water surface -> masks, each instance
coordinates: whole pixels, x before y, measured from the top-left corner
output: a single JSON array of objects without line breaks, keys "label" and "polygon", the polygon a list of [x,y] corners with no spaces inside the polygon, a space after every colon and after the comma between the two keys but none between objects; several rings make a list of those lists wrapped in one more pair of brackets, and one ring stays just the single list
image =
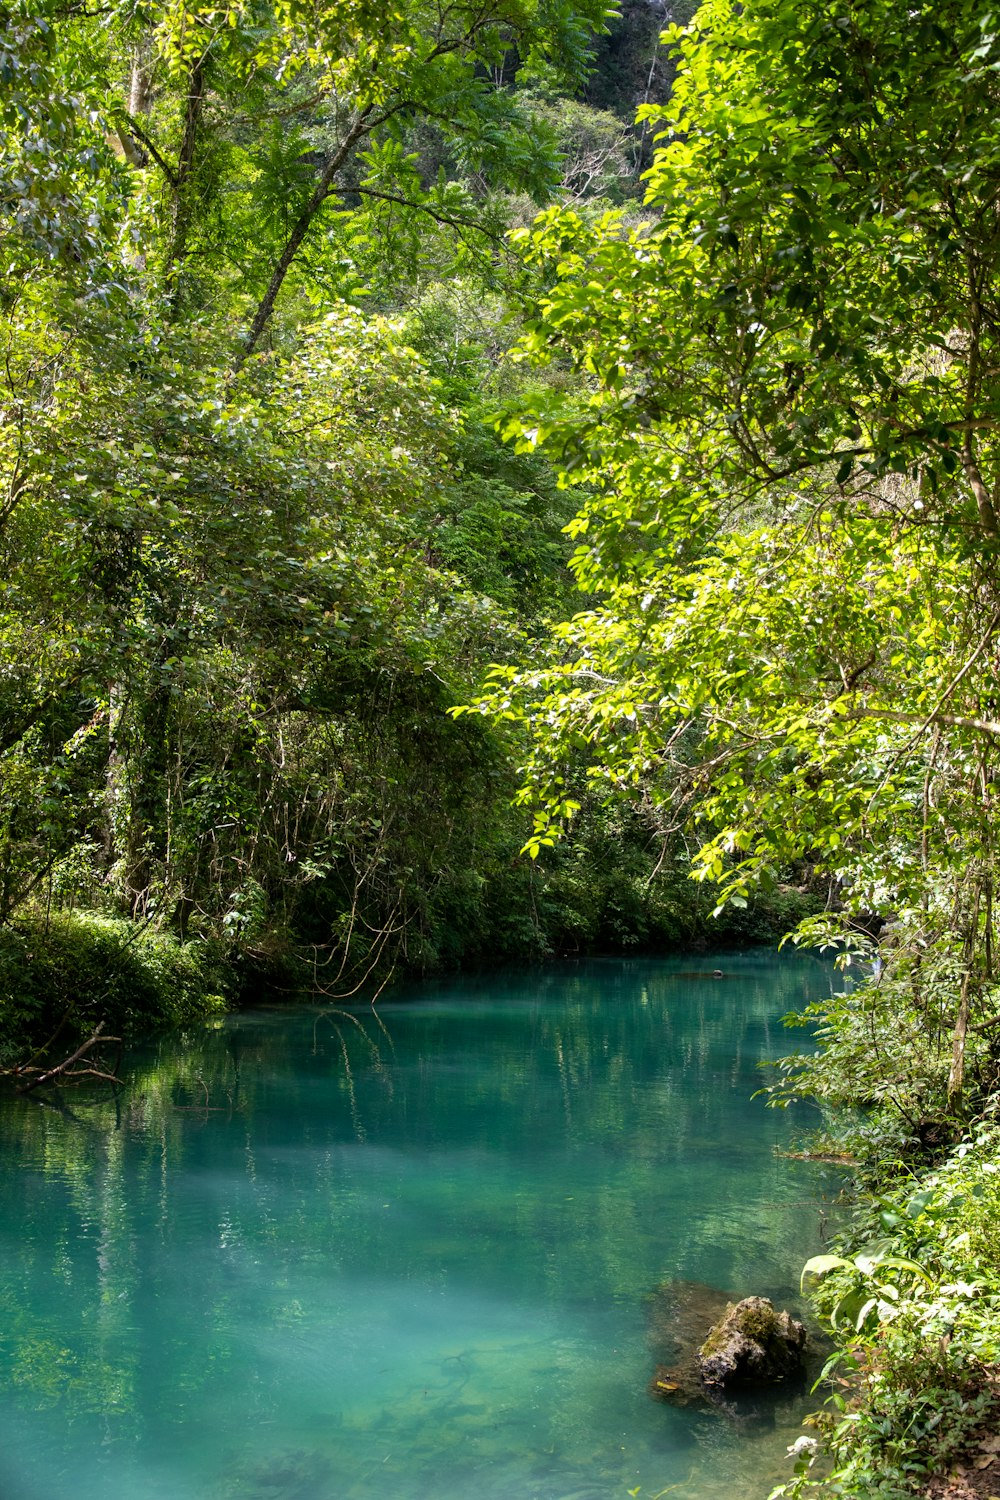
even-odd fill
[{"label": "water surface", "polygon": [[760,1061],[797,1046],[778,1019],[835,983],[829,967],[809,958],[744,955],[600,962],[415,988],[372,1011],[311,1008],[247,1013],[134,1058],[124,1094],[0,1101],[0,1495],[5,1500],[576,1500],[760,1496],[788,1470],[783,1451],[808,1400],[783,1404],[762,1423],[661,1406],[645,1394],[653,1366],[646,1325],[651,1290],[674,1277],[793,1301],[801,1262],[819,1248],[825,1199],[840,1188],[834,1170],[774,1155],[809,1119],[751,1103]]}]

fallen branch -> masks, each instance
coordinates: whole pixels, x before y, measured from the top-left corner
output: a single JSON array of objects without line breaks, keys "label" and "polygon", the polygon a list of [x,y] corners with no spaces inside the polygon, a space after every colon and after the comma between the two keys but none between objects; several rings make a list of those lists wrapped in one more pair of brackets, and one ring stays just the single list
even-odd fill
[{"label": "fallen branch", "polygon": [[[103,1036],[105,1022],[101,1021],[93,1033],[76,1051],[55,1067],[42,1072],[18,1088],[17,1092],[22,1095],[28,1094],[44,1084],[64,1075],[71,1077],[94,1076],[114,1082],[120,1081],[115,1075],[88,1068],[68,1073],[69,1068],[101,1040],[108,1042],[119,1042],[120,1038]],[[14,1069],[15,1076],[24,1076],[26,1069]]]}]

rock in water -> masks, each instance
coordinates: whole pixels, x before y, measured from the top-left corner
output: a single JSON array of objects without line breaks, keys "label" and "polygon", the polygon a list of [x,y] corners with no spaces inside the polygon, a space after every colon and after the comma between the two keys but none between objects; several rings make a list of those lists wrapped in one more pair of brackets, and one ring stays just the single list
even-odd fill
[{"label": "rock in water", "polygon": [[787,1311],[777,1312],[768,1298],[749,1297],[736,1304],[730,1304],[701,1347],[698,1358],[702,1381],[711,1387],[781,1382],[802,1375],[806,1332],[804,1325],[792,1318]]}]

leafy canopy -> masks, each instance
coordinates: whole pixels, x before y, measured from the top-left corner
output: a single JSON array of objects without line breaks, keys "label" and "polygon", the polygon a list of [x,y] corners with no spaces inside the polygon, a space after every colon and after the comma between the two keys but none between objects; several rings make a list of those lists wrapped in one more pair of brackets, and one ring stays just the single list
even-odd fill
[{"label": "leafy canopy", "polygon": [[993,858],[981,805],[992,796],[996,651],[1000,399],[997,74],[1000,46],[991,18],[966,3],[902,10],[890,3],[709,3],[688,31],[667,33],[679,56],[677,83],[648,180],[649,223],[629,231],[615,213],[597,223],[551,208],[520,239],[521,253],[550,283],[523,348],[530,359],[568,361],[583,394],[546,395],[508,420],[507,433],[525,447],[547,442],[593,496],[574,523],[577,579],[604,601],[563,626],[549,660],[530,671],[500,670],[478,708],[529,722],[535,738],[522,797],[537,810],[531,852],[551,841],[577,804],[570,787],[581,754],[598,784],[694,815],[704,828],[699,868],[739,901],[750,883],[805,855],[850,889],[855,905],[918,904]]}]

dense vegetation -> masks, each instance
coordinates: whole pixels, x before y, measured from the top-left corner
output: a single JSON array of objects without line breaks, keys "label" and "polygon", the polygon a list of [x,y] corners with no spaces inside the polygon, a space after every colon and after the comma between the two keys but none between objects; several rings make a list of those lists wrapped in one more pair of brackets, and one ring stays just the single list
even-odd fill
[{"label": "dense vegetation", "polygon": [[[787,930],[814,898],[797,940],[836,946],[865,977],[817,1014],[823,1050],[785,1060],[770,1093],[865,1111],[851,1138],[873,1198],[872,1221],[820,1292],[864,1357],[869,1406],[836,1428],[844,1494],[915,1494],[930,1443],[954,1452],[994,1398],[984,1372],[1000,1348],[992,1178],[1000,1038],[996,853],[1000,504],[1000,148],[997,17],[963,0],[901,9],[885,0],[705,0],[689,30],[660,31],[655,7],[580,0],[227,5],[15,3],[0,7],[0,246],[0,469],[0,1066],[106,1023],[115,1033],[203,1014],[260,985],[342,996],[376,988],[396,970],[569,949]],[[931,1388],[964,1415],[924,1423]]]},{"label": "dense vegetation", "polygon": [[[505,243],[505,233],[555,197],[587,212],[638,199],[648,133],[630,126],[635,100],[656,91],[657,25],[606,17],[596,0],[498,4],[241,8],[15,5],[3,11],[3,284],[0,752],[0,1002],[7,1059],[65,1021],[84,1033],[103,1016],[112,1030],[192,1014],[199,972],[206,1005],[268,985],[341,995],[381,984],[395,970],[586,947],[689,939],[706,931],[709,905],[679,879],[650,885],[652,868],[679,855],[640,814],[591,808],[574,841],[540,868],[522,854],[522,815],[511,811],[521,736],[506,729],[447,718],[495,660],[520,661],[571,606],[565,527],[579,502],[543,457],[505,447],[494,426],[497,403],[545,383],[507,357],[534,279]],[[148,958],[156,975],[135,991],[136,966]],[[760,913],[761,931],[779,931],[783,914]],[[588,87],[619,113],[585,103]],[[109,973],[95,991],[90,957]]]}]

